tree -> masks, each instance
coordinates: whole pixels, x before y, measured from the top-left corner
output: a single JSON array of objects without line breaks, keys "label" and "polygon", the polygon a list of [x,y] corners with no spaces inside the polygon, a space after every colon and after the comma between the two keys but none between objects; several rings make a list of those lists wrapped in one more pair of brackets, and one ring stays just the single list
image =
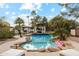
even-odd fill
[{"label": "tree", "polygon": [[32,16],[35,16],[36,15],[36,11],[34,9],[31,13]]},{"label": "tree", "polygon": [[48,26],[48,22],[46,17],[44,16],[42,20],[42,22],[45,26],[47,31],[48,29],[49,31]]},{"label": "tree", "polygon": [[66,37],[69,36],[71,27],[73,24],[72,25],[71,20],[66,19],[61,16],[57,16],[55,17],[49,21],[49,26],[50,24],[49,28],[50,27],[53,32],[54,30],[54,34],[59,36],[61,39],[62,40],[66,40]]},{"label": "tree", "polygon": [[35,21],[36,17],[36,11],[34,9],[31,13],[31,18],[32,16],[31,21],[32,27],[34,27],[36,23]]},{"label": "tree", "polygon": [[42,22],[46,24],[47,23],[47,19],[44,15]]},{"label": "tree", "polygon": [[6,31],[10,29],[10,24],[8,22],[4,21],[4,18],[2,16],[0,19],[0,29],[4,29],[5,27]]},{"label": "tree", "polygon": [[35,25],[36,26],[38,25],[36,24],[44,25],[45,25],[45,26],[47,30],[48,24],[48,22],[46,17],[45,16],[43,17],[36,14],[36,11],[33,10],[31,13],[32,17],[31,19],[32,23],[31,22],[33,29]]},{"label": "tree", "polygon": [[60,5],[65,7],[67,10],[67,12],[61,12],[62,15],[69,17],[76,18],[74,19],[75,25],[74,23],[76,29],[76,21],[79,17],[79,4],[75,3],[69,3],[71,4],[65,3],[67,4],[60,4]]},{"label": "tree", "polygon": [[15,21],[16,27],[15,25],[15,29],[17,29],[20,36],[21,37],[22,37],[22,33],[21,32],[24,25],[24,23],[23,18],[22,20],[19,16]]},{"label": "tree", "polygon": [[31,20],[32,22],[31,23],[33,28],[35,28],[33,27],[37,25],[36,24],[40,23],[42,18],[41,16],[37,15],[35,10],[34,9],[31,13],[32,17]]},{"label": "tree", "polygon": [[10,24],[9,23],[5,21],[4,17],[1,17],[0,20],[0,40],[7,39],[8,38],[12,38],[14,36],[14,32],[12,31],[10,31]]}]

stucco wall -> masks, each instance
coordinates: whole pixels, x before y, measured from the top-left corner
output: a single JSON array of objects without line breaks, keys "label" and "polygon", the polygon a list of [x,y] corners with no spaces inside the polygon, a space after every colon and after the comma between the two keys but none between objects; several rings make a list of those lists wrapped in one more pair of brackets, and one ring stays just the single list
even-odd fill
[{"label": "stucco wall", "polygon": [[76,29],[71,29],[71,35],[75,36],[76,35],[75,30]]}]

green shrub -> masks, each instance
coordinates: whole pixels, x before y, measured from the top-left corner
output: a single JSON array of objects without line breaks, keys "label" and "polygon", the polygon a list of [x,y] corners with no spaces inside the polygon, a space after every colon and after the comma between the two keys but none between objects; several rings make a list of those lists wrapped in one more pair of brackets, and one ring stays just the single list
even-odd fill
[{"label": "green shrub", "polygon": [[0,40],[11,38],[14,36],[14,32],[12,31],[0,31]]},{"label": "green shrub", "polygon": [[0,40],[1,40],[5,39],[3,40],[10,38],[12,38],[14,35],[14,30],[10,31],[11,28],[9,23],[3,20],[5,19],[2,17],[0,17]]}]

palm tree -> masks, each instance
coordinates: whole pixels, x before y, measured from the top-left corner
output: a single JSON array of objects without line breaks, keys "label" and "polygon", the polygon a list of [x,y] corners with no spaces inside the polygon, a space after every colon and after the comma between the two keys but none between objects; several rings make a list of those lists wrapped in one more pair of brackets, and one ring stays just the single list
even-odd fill
[{"label": "palm tree", "polygon": [[34,9],[31,13],[32,16],[35,16],[36,15],[36,11]]},{"label": "palm tree", "polygon": [[36,23],[35,21],[36,19],[36,11],[34,9],[31,13],[31,17],[32,15],[31,21],[32,27],[34,27]]},{"label": "palm tree", "polygon": [[14,32],[12,31],[10,31],[10,24],[9,23],[5,21],[4,17],[1,17],[0,20],[0,39],[2,40],[3,39],[12,38],[14,36]]},{"label": "palm tree", "polygon": [[65,6],[65,7],[67,11],[68,12],[64,12],[60,13],[65,17],[65,16],[75,18],[74,21],[75,25],[74,23],[75,26],[74,30],[76,27],[76,21],[79,17],[79,4],[75,3],[69,3],[71,4],[65,3],[67,4],[60,4],[60,6]]},{"label": "palm tree", "polygon": [[70,33],[70,31],[71,21],[70,21],[66,19],[61,16],[58,16],[54,17],[51,21],[50,19],[49,25],[50,23],[50,28],[52,28],[52,30],[53,30],[55,35],[58,35],[61,39],[62,40],[66,40],[66,37],[68,37]]},{"label": "palm tree", "polygon": [[[4,21],[4,17],[1,17],[0,20],[0,29],[1,29],[5,28],[10,29],[10,24],[8,22]],[[6,29],[6,31],[7,31],[7,30]]]},{"label": "palm tree", "polygon": [[44,16],[42,20],[42,22],[45,26],[47,31],[48,29],[48,22],[46,17]]},{"label": "palm tree", "polygon": [[16,26],[14,27],[18,30],[20,37],[22,37],[22,33],[21,32],[24,25],[24,23],[23,18],[22,20],[19,16],[15,21]]}]

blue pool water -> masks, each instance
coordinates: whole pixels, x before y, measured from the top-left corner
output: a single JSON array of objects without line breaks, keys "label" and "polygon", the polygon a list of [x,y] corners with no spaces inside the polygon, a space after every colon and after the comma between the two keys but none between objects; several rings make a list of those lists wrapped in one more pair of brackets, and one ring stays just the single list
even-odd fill
[{"label": "blue pool water", "polygon": [[54,38],[54,36],[50,34],[31,34],[33,35],[29,38],[32,40],[30,43],[25,43],[20,46],[23,48],[29,50],[36,50],[42,48],[52,47],[56,47],[55,42],[52,42],[49,40]]}]

